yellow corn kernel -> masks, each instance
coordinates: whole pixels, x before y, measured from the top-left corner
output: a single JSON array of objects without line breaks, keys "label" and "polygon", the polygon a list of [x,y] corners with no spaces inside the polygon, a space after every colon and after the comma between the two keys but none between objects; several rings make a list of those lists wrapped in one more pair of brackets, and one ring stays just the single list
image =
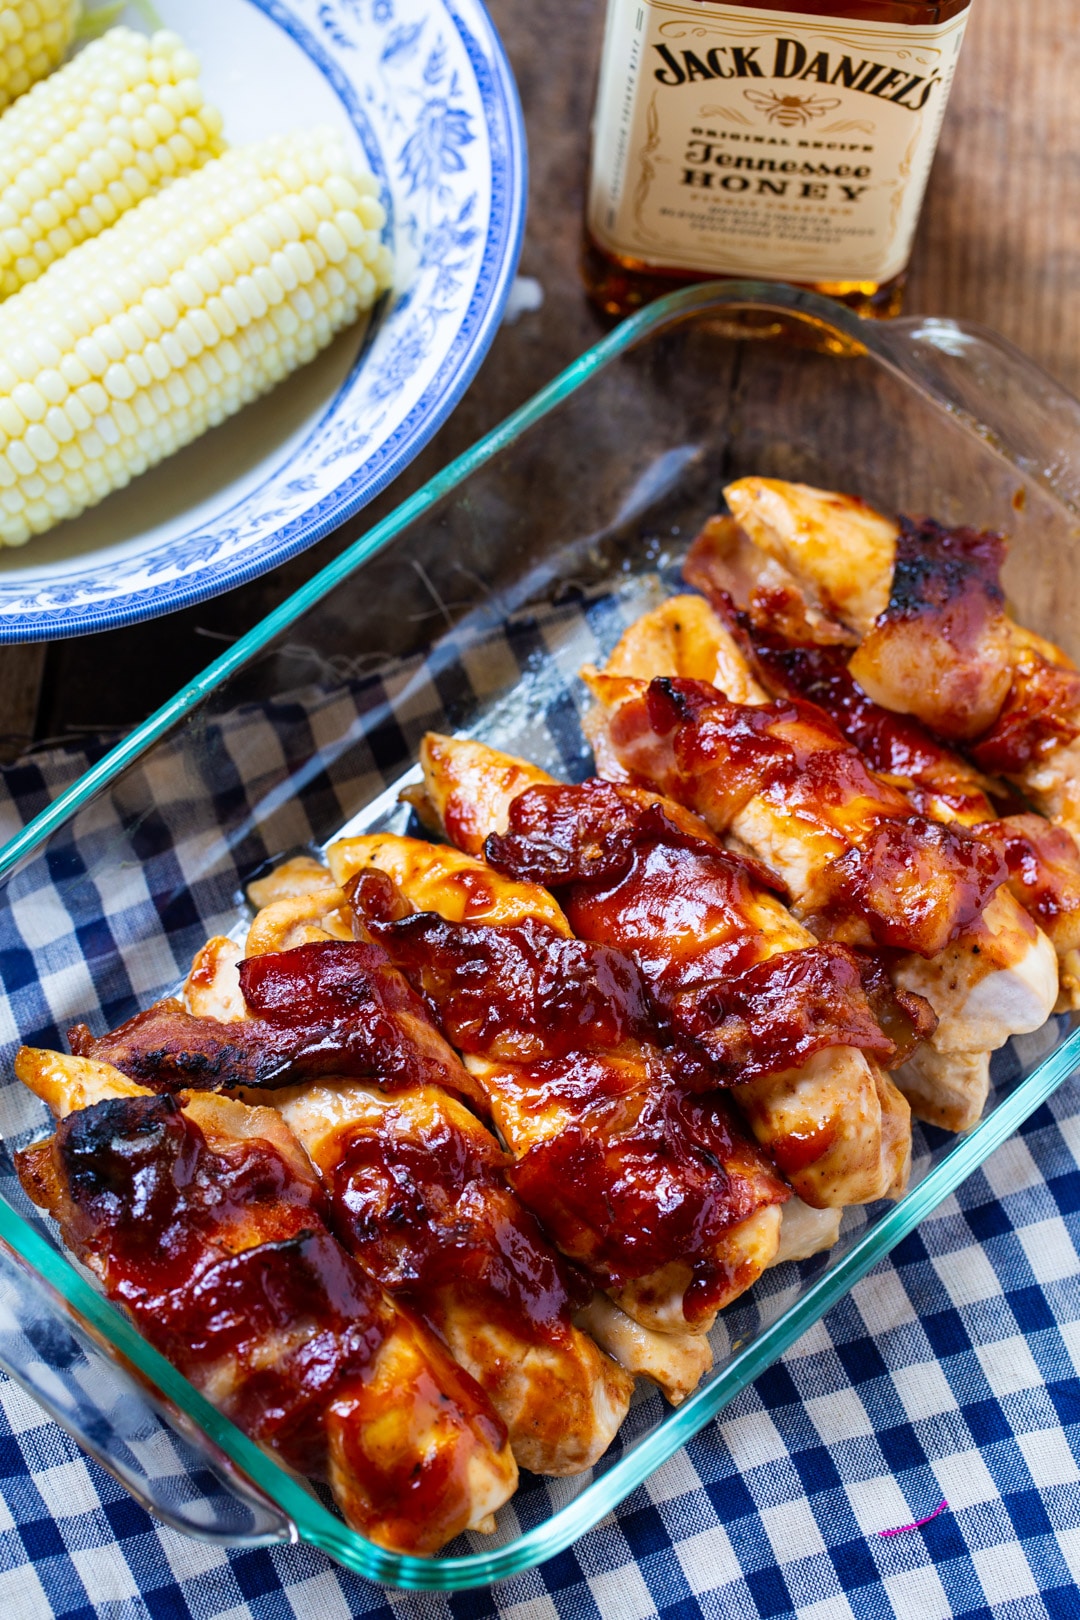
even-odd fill
[{"label": "yellow corn kernel", "polygon": [[8,0],[0,6],[0,112],[56,68],[73,40],[80,11],[79,0]]},{"label": "yellow corn kernel", "polygon": [[353,168],[331,131],[274,138],[215,158],[126,212],[115,225],[79,245],[0,305],[0,444],[0,544],[16,545],[85,509],[274,386],[369,309],[391,280],[392,259],[365,218],[373,182]]},{"label": "yellow corn kernel", "polygon": [[[119,26],[87,46],[64,67],[39,84],[0,118],[0,297],[8,297],[75,246],[104,229],[174,176],[192,171],[223,150],[220,116],[203,102],[196,60],[175,34],[162,30],[149,37]],[[168,143],[178,126],[175,110],[164,98],[167,91],[195,110],[181,119],[187,132],[181,157]]]}]

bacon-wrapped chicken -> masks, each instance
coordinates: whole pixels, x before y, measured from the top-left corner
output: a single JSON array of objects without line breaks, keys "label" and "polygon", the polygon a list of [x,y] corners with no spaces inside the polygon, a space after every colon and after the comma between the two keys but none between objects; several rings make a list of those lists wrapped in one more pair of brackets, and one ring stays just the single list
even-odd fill
[{"label": "bacon-wrapped chicken", "polygon": [[[882,1054],[895,1050],[870,1014],[856,971],[844,952],[824,952],[763,884],[751,865],[726,851],[703,824],[676,805],[597,782],[576,787],[553,783],[546,774],[476,743],[429,734],[421,750],[429,813],[467,832],[474,848],[487,841],[493,860],[519,879],[540,876],[556,886],[577,935],[633,953],[657,999],[697,1050],[712,1080],[724,1080],[755,1133],[808,1205],[833,1208],[882,1196],[904,1185],[911,1145],[907,1106],[863,1048]],[[514,847],[502,840],[513,819]]]},{"label": "bacon-wrapped chicken", "polygon": [[[743,1137],[721,1095],[688,1096],[676,1085],[664,1054],[650,1040],[652,1015],[638,968],[625,954],[575,941],[564,918],[556,926],[554,902],[533,885],[512,883],[456,850],[387,835],[375,835],[332,845],[327,856],[364,924],[428,1000],[490,1099],[493,1115],[515,1162],[508,1179],[564,1253],[579,1262],[634,1320],[662,1331],[707,1330],[720,1307],[748,1287],[776,1252],[786,1188],[752,1143]],[[412,912],[420,897],[429,910]]]},{"label": "bacon-wrapped chicken", "polygon": [[910,716],[901,715],[870,700],[848,667],[850,650],[814,621],[808,603],[792,578],[778,584],[775,564],[757,551],[729,519],[711,520],[691,549],[684,571],[688,580],[705,594],[726,623],[699,597],[672,598],[652,619],[685,618],[694,622],[699,653],[691,669],[669,662],[667,668],[707,680],[711,646],[724,667],[740,657],[729,623],[764,689],[759,698],[804,697],[822,708],[877,774],[901,789],[915,810],[939,822],[958,822],[997,851],[1005,863],[1008,891],[1049,937],[1059,958],[1059,1010],[1076,1005],[1080,989],[1080,852],[1068,831],[1028,812],[999,816],[991,795],[996,785],[959,753]]},{"label": "bacon-wrapped chicken", "polygon": [[327,1185],[334,1229],[349,1252],[392,1294],[437,1331],[458,1361],[477,1381],[506,1425],[517,1463],[537,1473],[564,1475],[586,1470],[605,1452],[628,1409],[634,1381],[573,1324],[574,1311],[587,1303],[593,1289],[569,1272],[507,1185],[504,1174],[508,1159],[482,1124],[454,1098],[430,1089],[384,1094],[359,1081],[308,1083],[271,1099],[309,1153]]},{"label": "bacon-wrapped chicken", "polygon": [[1012,780],[1039,811],[1080,841],[1080,672],[1062,650],[1009,618],[999,577],[1006,544],[1000,535],[944,526],[929,519],[887,518],[853,497],[770,480],[744,479],[725,490],[732,513],[749,536],[854,636],[851,673],[870,698],[887,709],[914,716],[942,738],[959,740],[979,768]]},{"label": "bacon-wrapped chicken", "polygon": [[321,1187],[306,1157],[276,1111],[208,1094],[179,1099],[151,1093],[102,1063],[24,1048],[16,1061],[17,1076],[61,1117],[54,1135],[18,1153],[17,1168],[29,1196],[58,1221],[65,1243],[99,1278],[108,1296],[127,1309],[144,1335],[238,1426],[301,1472],[327,1479],[348,1522],[381,1545],[406,1552],[433,1553],[463,1529],[494,1529],[493,1514],[515,1489],[517,1472],[504,1427],[481,1390],[428,1329],[390,1303],[377,1283],[347,1255],[328,1228]]},{"label": "bacon-wrapped chicken", "polygon": [[[605,710],[607,747],[624,771],[672,794],[703,814],[713,828],[750,850],[784,881],[797,912],[819,936],[898,953],[890,970],[897,987],[926,997],[938,1018],[937,1030],[898,1073],[899,1081],[918,1113],[952,1129],[965,1129],[980,1116],[989,1081],[989,1053],[1013,1034],[1040,1026],[1057,1000],[1057,969],[1051,944],[1002,885],[1009,874],[1000,851],[954,824],[946,826],[917,811],[894,783],[874,775],[853,743],[819,707],[795,696],[769,701],[761,689],[747,691],[748,668],[742,680],[750,702],[732,702],[719,689],[700,679],[656,677],[655,662],[661,639],[640,624],[625,637],[608,668],[642,675],[586,673]],[[707,666],[705,610],[695,610],[694,670]],[[734,640],[717,624],[722,669],[740,656]],[[682,617],[683,600],[665,611]]]},{"label": "bacon-wrapped chicken", "polygon": [[[517,1460],[534,1472],[569,1473],[588,1467],[607,1446],[624,1413],[632,1384],[623,1374],[646,1376],[675,1404],[691,1392],[711,1365],[711,1350],[701,1336],[658,1334],[632,1323],[614,1304],[600,1303],[581,1277],[565,1267],[507,1185],[504,1172],[510,1162],[488,1130],[450,1094],[431,1087],[383,1091],[373,1084],[333,1077],[265,1095],[282,1112],[317,1164],[328,1190],[337,1234],[386,1288],[398,1292],[436,1329],[489,1395],[508,1428]],[[229,1022],[249,1017],[239,975],[246,948],[271,938],[274,912],[297,877],[309,878],[313,862],[301,856],[259,881],[258,893],[268,899],[255,918],[245,947],[227,939],[212,939],[197,954],[184,991],[190,1009]],[[318,886],[307,884],[327,917],[350,911],[345,896],[320,865]],[[319,919],[314,909],[306,920],[309,944],[317,942]]]},{"label": "bacon-wrapped chicken", "polygon": [[329,1075],[376,1079],[382,1086],[436,1085],[483,1105],[483,1096],[437,1030],[420,1001],[378,947],[364,941],[334,939],[324,934],[288,950],[247,957],[242,970],[244,992],[251,1016],[237,1024],[191,1013],[178,999],[165,999],[103,1036],[94,1038],[84,1024],[67,1032],[75,1054],[107,1062],[131,1078],[161,1089],[262,1089]]}]

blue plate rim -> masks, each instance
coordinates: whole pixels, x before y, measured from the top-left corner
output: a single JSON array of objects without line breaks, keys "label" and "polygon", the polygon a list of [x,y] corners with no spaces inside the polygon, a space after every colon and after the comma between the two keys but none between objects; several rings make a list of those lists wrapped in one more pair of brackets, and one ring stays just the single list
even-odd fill
[{"label": "blue plate rim", "polygon": [[[234,563],[209,570],[207,574],[139,588],[104,602],[58,605],[8,618],[0,612],[0,645],[58,640],[125,627],[193,606],[248,582],[318,542],[381,494],[428,443],[457,405],[481,365],[501,320],[521,252],[527,207],[528,173],[526,132],[515,78],[499,35],[482,0],[470,0],[484,36],[479,40],[454,0],[440,0],[472,63],[492,150],[492,196],[488,228],[469,308],[437,375],[394,432],[355,473],[308,510],[245,551]],[[253,0],[258,7],[282,21],[273,0]],[[443,388],[446,369],[457,364],[451,382]]]}]

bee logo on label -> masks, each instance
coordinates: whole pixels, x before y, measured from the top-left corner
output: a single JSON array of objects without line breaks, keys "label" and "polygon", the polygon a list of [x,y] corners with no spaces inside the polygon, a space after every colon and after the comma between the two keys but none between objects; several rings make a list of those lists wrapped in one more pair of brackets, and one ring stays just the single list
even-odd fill
[{"label": "bee logo on label", "polygon": [[780,95],[775,92],[748,88],[742,94],[755,107],[766,114],[767,122],[776,123],[785,128],[803,127],[828,112],[841,106],[840,98],[825,98],[788,94]]}]

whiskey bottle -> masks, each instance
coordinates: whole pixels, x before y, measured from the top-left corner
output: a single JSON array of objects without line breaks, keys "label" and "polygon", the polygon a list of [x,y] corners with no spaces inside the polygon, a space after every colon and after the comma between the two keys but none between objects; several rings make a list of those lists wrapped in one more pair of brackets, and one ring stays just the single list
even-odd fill
[{"label": "whiskey bottle", "polygon": [[897,314],[916,226],[971,0],[788,0],[779,8],[752,0],[609,0],[594,123],[583,268],[590,297],[609,313],[622,315],[681,284],[717,276],[781,280],[811,287],[870,315]]}]

